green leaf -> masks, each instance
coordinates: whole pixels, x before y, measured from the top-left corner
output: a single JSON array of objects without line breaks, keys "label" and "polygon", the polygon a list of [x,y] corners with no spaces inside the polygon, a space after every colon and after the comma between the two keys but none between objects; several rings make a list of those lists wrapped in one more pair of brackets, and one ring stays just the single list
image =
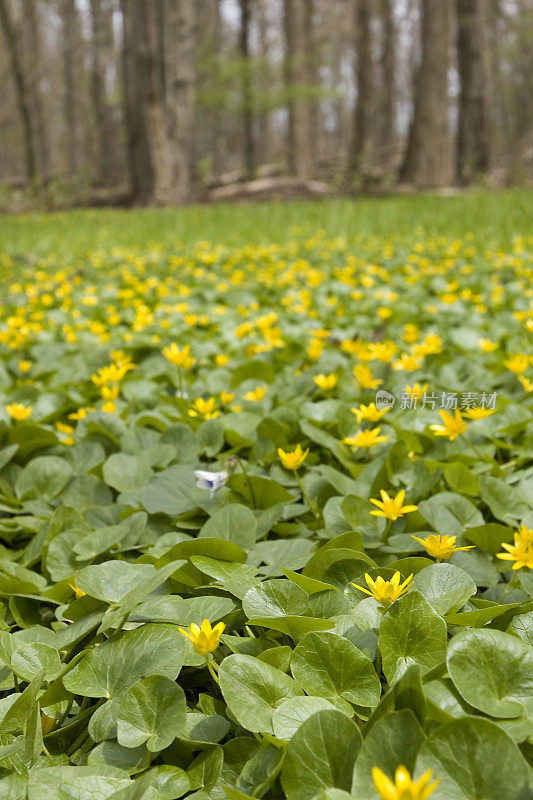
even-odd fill
[{"label": "green leaf", "polygon": [[452,721],[435,731],[422,746],[417,759],[416,777],[426,770],[431,769],[434,776],[440,779],[441,783],[432,795],[432,800],[518,800],[523,797],[529,775],[528,767],[517,746],[508,735],[495,724],[485,719],[474,717],[464,717]]},{"label": "green leaf", "polygon": [[361,734],[355,724],[338,710],[322,710],[314,714],[301,725],[287,746],[286,755],[281,775],[281,782],[288,800],[311,800],[322,791],[330,789],[339,789],[349,792],[351,788],[353,767],[362,742]]},{"label": "green leaf", "polygon": [[221,691],[230,711],[244,728],[252,732],[273,733],[272,721],[275,708],[284,700],[304,693],[295,681],[284,673],[252,656],[238,654],[226,657],[220,666],[219,675]]},{"label": "green leaf", "polygon": [[252,512],[245,506],[238,504],[229,504],[217,510],[205,524],[200,532],[198,537],[207,537],[223,539],[233,542],[245,549],[251,549],[256,541],[257,522]]},{"label": "green leaf", "polygon": [[81,570],[76,576],[76,583],[79,589],[91,596],[109,603],[118,602],[123,598],[142,581],[152,575],[155,571],[153,566],[146,564],[131,564],[125,561],[107,561],[101,564],[88,566]]},{"label": "green leaf", "polygon": [[497,630],[480,629],[462,631],[453,638],[449,644],[447,662],[449,674],[455,686],[461,695],[469,704],[494,717],[510,718],[520,716],[527,707],[533,713],[533,649],[526,643],[515,637]]},{"label": "green leaf", "polygon": [[56,766],[32,770],[28,783],[28,800],[66,800],[88,798],[98,800],[105,800],[118,790],[130,785],[131,781],[124,772],[113,767],[65,766]]},{"label": "green leaf", "polygon": [[469,468],[461,462],[457,461],[444,465],[443,470],[444,477],[452,492],[464,493],[476,497],[479,492],[479,485],[475,476]]},{"label": "green leaf", "polygon": [[186,717],[186,705],[184,692],[180,686],[168,678],[157,675],[153,675],[142,679],[129,688],[124,695],[117,713],[117,737],[119,744],[133,749],[145,743],[148,750],[152,752],[165,749],[184,728]]},{"label": "green leaf", "polygon": [[326,698],[334,704],[338,704],[342,711],[346,706],[346,701],[359,706],[370,707],[376,706],[379,701],[381,690],[380,681],[369,658],[347,639],[328,632],[313,632],[306,635],[297,646],[291,660],[291,670],[294,677],[308,694]]},{"label": "green leaf", "polygon": [[165,676],[174,681],[180,671],[185,653],[185,639],[174,626],[147,624],[130,631],[125,631],[107,640],[86,653],[78,663],[63,678],[63,684],[68,691],[88,697],[98,697],[115,698],[119,697],[140,678],[155,674]]},{"label": "green leaf", "polygon": [[141,488],[147,484],[152,475],[152,469],[146,460],[141,456],[136,456],[123,453],[114,453],[108,458],[103,466],[103,476],[106,484],[120,492],[133,492]]},{"label": "green leaf", "polygon": [[293,697],[283,702],[276,709],[273,716],[273,727],[275,736],[280,739],[288,740],[292,738],[302,723],[318,711],[325,710],[334,710],[335,706],[323,697],[304,696],[302,697]]},{"label": "green leaf", "polygon": [[460,568],[451,564],[442,563],[429,566],[420,571],[413,579],[413,588],[420,592],[429,602],[436,612],[442,616],[450,612],[456,611],[464,605],[470,597],[476,594],[477,587],[470,575]]},{"label": "green leaf", "polygon": [[484,523],[483,517],[476,507],[468,500],[457,493],[441,492],[420,503],[418,507],[419,512],[432,526],[439,533],[460,536],[465,528],[479,526]]},{"label": "green leaf", "polygon": [[495,518],[504,522],[512,526],[524,516],[531,511],[531,507],[526,503],[524,499],[515,487],[511,486],[503,480],[488,475],[484,475],[479,478],[481,499],[488,505]]},{"label": "green leaf", "polygon": [[412,664],[418,664],[426,671],[442,664],[446,656],[447,634],[446,623],[434,610],[427,600],[417,591],[411,591],[388,609],[381,622],[378,644],[382,657],[382,665],[384,673],[389,683],[394,683],[406,670]]},{"label": "green leaf", "polygon": [[37,499],[50,500],[58,495],[65,486],[72,474],[72,467],[64,460],[55,456],[41,456],[31,460],[18,476],[15,487],[17,497],[22,500]]},{"label": "green leaf", "polygon": [[423,731],[411,710],[405,709],[400,711],[392,711],[386,714],[377,721],[365,738],[357,758],[354,769],[351,791],[353,796],[370,799],[378,796],[375,790],[372,775],[372,767],[379,767],[394,783],[394,776],[398,766],[403,765],[413,774],[417,753],[425,738]]}]

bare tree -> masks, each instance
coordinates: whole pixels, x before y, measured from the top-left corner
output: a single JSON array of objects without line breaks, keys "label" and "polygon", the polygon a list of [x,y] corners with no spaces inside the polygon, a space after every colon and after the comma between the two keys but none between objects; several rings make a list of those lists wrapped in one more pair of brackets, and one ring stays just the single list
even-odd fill
[{"label": "bare tree", "polygon": [[194,8],[192,0],[172,0],[164,3],[163,12],[165,16],[164,27],[158,24],[157,5],[149,0],[142,0],[143,20],[147,34],[147,70],[148,82],[147,105],[147,122],[153,172],[153,185],[152,200],[157,204],[164,205],[185,203],[190,200],[192,192],[192,148],[194,113],[194,87],[195,79],[194,56]]},{"label": "bare tree", "polygon": [[254,132],[252,80],[250,50],[251,0],[240,0],[240,8],[241,14],[239,34],[239,47],[241,60],[242,78],[242,104],[243,108],[242,119],[244,146],[243,157],[245,177],[249,180],[253,177],[255,168],[255,153]]},{"label": "bare tree", "polygon": [[123,21],[123,58],[122,62],[124,93],[124,117],[126,124],[127,146],[127,164],[131,190],[132,201],[137,204],[145,204],[151,200],[153,189],[153,170],[148,139],[146,112],[148,92],[148,45],[143,20],[141,0],[122,0],[121,5]]},{"label": "bare tree", "polygon": [[422,42],[422,55],[415,82],[414,108],[406,155],[401,172],[401,179],[406,182],[428,187],[448,185],[452,177],[449,121],[448,82],[450,39],[450,7],[449,0],[422,0],[421,36]]},{"label": "bare tree", "polygon": [[308,99],[304,94],[309,83],[307,71],[308,61],[308,49],[306,15],[306,0],[284,0],[284,24],[286,40],[286,82],[289,95],[288,104],[288,156],[289,170],[300,178],[309,177],[313,169],[310,110]]},{"label": "bare tree", "polygon": [[368,149],[371,130],[370,125],[374,87],[371,39],[371,8],[368,0],[355,0],[354,5],[356,54],[355,81],[357,96],[354,111],[352,134],[346,174],[346,183],[351,184],[355,175],[359,172],[363,163]]},{"label": "bare tree", "polygon": [[393,9],[393,0],[380,0],[380,13],[382,30],[381,67],[381,75],[382,83],[380,93],[381,97],[380,110],[380,143],[385,147],[389,147],[396,142],[396,114],[395,99],[397,91],[396,82],[396,33]]},{"label": "bare tree", "polygon": [[106,94],[106,64],[109,52],[112,48],[112,31],[107,10],[104,6],[105,0],[90,0],[91,22],[92,27],[91,48],[92,61],[91,68],[91,92],[95,122],[95,131],[97,151],[97,180],[104,185],[108,184],[113,176],[116,159],[116,154],[114,146],[112,122]]},{"label": "bare tree", "polygon": [[460,182],[467,183],[473,179],[477,173],[484,172],[488,169],[489,161],[486,80],[484,65],[482,21],[482,9],[479,0],[456,0],[457,20],[457,51],[460,86],[458,109],[457,162],[457,177]]},{"label": "bare tree", "polygon": [[34,144],[34,136],[33,123],[30,104],[30,96],[22,63],[18,33],[14,26],[7,0],[0,0],[0,22],[9,54],[16,93],[16,97],[22,129],[27,179],[34,180],[37,176],[37,165]]},{"label": "bare tree", "polygon": [[415,93],[414,108],[406,154],[401,173],[401,180],[420,186],[445,186],[451,182],[451,160],[448,91],[448,72],[450,61],[450,7],[449,0],[422,0],[422,56],[415,82]]},{"label": "bare tree", "polygon": [[42,58],[41,35],[36,0],[24,0],[22,8],[23,12],[22,22],[23,26],[22,33],[25,40],[25,52],[27,67],[27,86],[32,112],[35,141],[34,145],[37,156],[39,173],[46,176],[49,170],[49,159],[48,138],[43,95],[42,79],[43,67]]}]

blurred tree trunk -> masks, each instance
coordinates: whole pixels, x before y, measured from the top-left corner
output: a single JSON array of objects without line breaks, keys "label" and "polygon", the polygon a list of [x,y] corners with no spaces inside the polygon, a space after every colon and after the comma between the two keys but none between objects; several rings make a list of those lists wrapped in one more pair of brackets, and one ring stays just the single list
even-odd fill
[{"label": "blurred tree trunk", "polygon": [[30,105],[32,110],[33,124],[33,131],[35,139],[34,146],[38,163],[38,170],[41,175],[47,176],[49,171],[49,155],[47,131],[45,117],[42,87],[42,73],[43,69],[41,39],[37,10],[35,0],[24,0],[23,7],[23,23],[26,42],[27,84],[30,95]]},{"label": "blurred tree trunk", "polygon": [[182,204],[190,201],[192,193],[192,155],[194,112],[194,86],[195,80],[194,57],[194,6],[191,0],[164,0],[164,26],[159,25],[157,5],[151,0],[143,0],[143,19],[147,35],[148,51],[147,68],[148,79],[147,118],[148,135],[154,178],[153,182],[152,201],[158,205]]},{"label": "blurred tree trunk", "polygon": [[66,128],[65,145],[68,173],[72,176],[76,175],[79,171],[81,163],[81,156],[79,142],[79,133],[78,116],[79,106],[77,94],[75,55],[79,46],[80,38],[79,20],[75,0],[63,0],[60,9],[62,25],[62,70],[64,87],[63,96],[63,105]]},{"label": "blurred tree trunk", "polygon": [[482,11],[480,0],[456,0],[457,22],[457,50],[460,87],[458,106],[457,167],[457,179],[464,184],[469,182],[479,173],[486,172],[489,166],[486,79],[483,49]]},{"label": "blurred tree trunk", "polygon": [[250,41],[251,7],[250,0],[240,0],[240,9],[241,15],[239,33],[239,48],[241,60],[242,78],[242,104],[243,152],[244,179],[249,180],[253,178],[255,170],[255,158],[253,105],[252,78],[250,52]]},{"label": "blurred tree trunk", "polygon": [[170,117],[170,129],[169,136],[174,145],[173,177],[174,185],[174,202],[181,204],[190,202],[192,195],[194,116],[196,74],[195,69],[195,42],[194,3],[190,0],[167,0],[169,11],[169,25],[170,41],[168,46],[169,60],[167,101]]},{"label": "blurred tree trunk", "polygon": [[10,59],[15,88],[17,102],[22,129],[25,161],[27,178],[33,181],[37,176],[37,169],[34,145],[34,131],[26,77],[23,69],[20,46],[19,37],[12,20],[7,0],[0,0],[0,22]]},{"label": "blurred tree trunk", "polygon": [[346,175],[346,185],[352,185],[354,178],[361,169],[369,146],[370,132],[370,121],[372,108],[374,88],[374,80],[372,60],[371,31],[371,7],[368,0],[355,0],[354,8],[355,12],[355,43],[356,55],[355,82],[357,95],[354,110],[353,123]]},{"label": "blurred tree trunk", "polygon": [[307,73],[309,43],[307,39],[308,26],[306,24],[306,3],[311,0],[284,0],[284,24],[286,39],[286,84],[289,95],[288,106],[288,162],[290,172],[301,178],[308,178],[312,173],[313,165],[311,131],[310,104],[304,94],[310,78]]},{"label": "blurred tree trunk", "polygon": [[148,59],[146,33],[143,23],[141,0],[122,0],[121,6],[123,20],[123,53],[124,117],[126,125],[127,147],[127,163],[133,203],[146,205],[151,199],[153,187],[153,172],[148,139],[146,113],[148,86],[147,57]]},{"label": "blurred tree trunk", "polygon": [[109,184],[114,172],[116,161],[113,138],[113,126],[107,101],[106,82],[106,63],[109,52],[112,47],[112,32],[109,28],[109,18],[103,6],[104,0],[90,0],[91,24],[92,28],[91,47],[92,51],[91,78],[91,92],[95,122],[95,133],[97,152],[97,181],[103,185]]},{"label": "blurred tree trunk", "polygon": [[393,0],[380,0],[380,11],[382,27],[382,39],[381,62],[382,79],[380,112],[381,122],[381,142],[382,146],[389,148],[396,143],[396,122],[395,99],[397,87],[395,78],[396,66],[396,34],[393,10]]},{"label": "blurred tree trunk", "polygon": [[448,114],[449,110],[448,95],[448,80],[450,37],[450,11],[449,0],[422,0],[421,34],[422,38],[422,55],[415,81],[414,111],[410,129],[406,154],[401,173],[401,180],[418,186],[431,187],[448,185],[452,178],[450,136]]}]

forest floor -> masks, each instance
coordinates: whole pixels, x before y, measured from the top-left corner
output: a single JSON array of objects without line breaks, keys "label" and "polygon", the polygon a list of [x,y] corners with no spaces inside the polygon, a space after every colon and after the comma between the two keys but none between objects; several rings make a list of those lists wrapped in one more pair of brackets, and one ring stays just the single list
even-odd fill
[{"label": "forest floor", "polygon": [[531,701],[533,638],[533,194],[506,192],[460,196],[125,211],[91,210],[0,218],[0,641],[0,798],[35,800],[137,798],[313,799],[387,797],[395,773],[413,797],[519,800],[533,797],[533,717]]},{"label": "forest floor", "polygon": [[87,251],[117,247],[149,248],[153,246],[166,248],[201,240],[237,246],[250,242],[287,242],[298,230],[312,234],[321,229],[327,237],[343,236],[348,238],[442,236],[461,237],[470,232],[485,240],[487,244],[507,248],[515,235],[533,235],[533,191],[510,190],[492,193],[476,192],[458,196],[442,197],[425,194],[411,197],[400,197],[287,202],[240,205],[225,204],[179,208],[125,210],[121,209],[85,209],[62,212],[19,214],[0,218],[0,253],[45,255],[62,254],[82,254]]}]

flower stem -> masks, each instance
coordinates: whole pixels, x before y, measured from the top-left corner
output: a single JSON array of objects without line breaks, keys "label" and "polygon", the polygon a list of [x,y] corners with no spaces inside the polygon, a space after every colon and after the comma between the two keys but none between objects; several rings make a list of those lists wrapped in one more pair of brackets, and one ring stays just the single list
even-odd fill
[{"label": "flower stem", "polygon": [[254,492],[252,484],[247,472],[245,468],[238,455],[235,456],[242,471],[245,477],[248,487],[253,507],[256,508],[256,501]]},{"label": "flower stem", "polygon": [[463,435],[461,434],[463,440],[475,453],[481,460],[485,461],[485,456],[482,454],[480,452],[472,442],[467,438]]},{"label": "flower stem", "polygon": [[[212,677],[218,686],[220,686],[220,684],[218,676],[215,668],[214,663],[209,657],[206,657],[206,664],[209,671]],[[217,668],[218,670],[218,665]]]},{"label": "flower stem", "polygon": [[303,496],[311,511],[316,520],[320,520],[320,515],[314,504],[311,501],[308,495],[298,474],[297,470],[294,470],[294,474],[299,486]]}]

